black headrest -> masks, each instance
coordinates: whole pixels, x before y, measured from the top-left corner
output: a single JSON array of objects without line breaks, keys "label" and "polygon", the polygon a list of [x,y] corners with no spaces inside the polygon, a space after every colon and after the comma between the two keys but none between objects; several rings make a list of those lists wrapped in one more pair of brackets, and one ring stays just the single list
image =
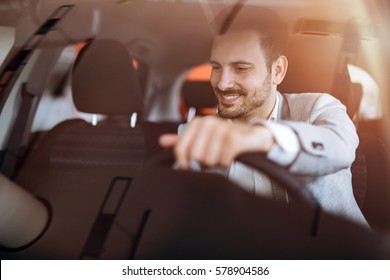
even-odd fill
[{"label": "black headrest", "polygon": [[138,79],[131,58],[125,45],[117,41],[109,39],[94,40],[91,44],[86,46],[80,54],[72,74],[72,85],[73,99],[76,107],[79,111],[91,113],[110,115],[130,115],[135,112],[141,113],[143,109],[143,102],[142,95]]},{"label": "black headrest", "polygon": [[343,41],[343,37],[330,36],[296,35],[290,42],[286,53],[289,63],[286,76],[278,88],[283,93],[319,92],[323,92],[333,94],[333,89],[335,74],[337,71],[339,56]]},{"label": "black headrest", "polygon": [[182,89],[183,101],[185,106],[189,108],[192,107],[198,109],[217,106],[216,98],[212,87],[209,81],[186,81],[183,85]]}]

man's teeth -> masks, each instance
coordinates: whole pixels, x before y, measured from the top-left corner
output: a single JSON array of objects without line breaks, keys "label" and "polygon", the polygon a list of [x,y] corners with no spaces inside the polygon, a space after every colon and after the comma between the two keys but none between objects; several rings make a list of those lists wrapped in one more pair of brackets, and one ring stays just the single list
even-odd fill
[{"label": "man's teeth", "polygon": [[237,95],[223,95],[223,98],[229,100],[230,100],[240,97]]}]

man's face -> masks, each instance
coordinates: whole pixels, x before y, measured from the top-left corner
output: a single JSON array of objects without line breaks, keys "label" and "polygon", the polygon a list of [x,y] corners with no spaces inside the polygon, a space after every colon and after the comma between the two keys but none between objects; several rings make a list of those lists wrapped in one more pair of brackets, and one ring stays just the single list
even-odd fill
[{"label": "man's face", "polygon": [[243,32],[227,34],[218,36],[214,39],[211,51],[211,58],[212,70],[210,79],[218,101],[218,111],[220,116],[224,118],[237,119],[244,121],[248,121],[254,118],[267,118],[273,107],[275,98],[272,93],[277,89],[272,84],[272,74],[266,66],[266,59],[260,44],[260,40],[255,32],[247,31]]}]

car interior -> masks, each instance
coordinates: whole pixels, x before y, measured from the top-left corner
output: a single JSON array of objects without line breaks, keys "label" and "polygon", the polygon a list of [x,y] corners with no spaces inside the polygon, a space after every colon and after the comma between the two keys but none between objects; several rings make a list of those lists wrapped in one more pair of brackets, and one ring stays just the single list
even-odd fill
[{"label": "car interior", "polygon": [[[390,0],[321,0],[317,1],[301,0],[234,0],[221,1],[211,0],[126,0],[70,1],[48,0],[24,1],[0,0],[0,213],[0,259],[390,259],[390,79]],[[299,179],[259,154],[242,155],[237,160],[265,173],[284,187],[294,199],[288,205],[261,197],[251,195],[219,175],[173,169],[172,151],[163,149],[157,141],[163,133],[177,133],[179,126],[197,117],[216,114],[216,100],[209,79],[209,56],[213,36],[233,23],[239,25],[256,15],[256,9],[266,7],[278,13],[287,25],[289,34],[286,55],[289,61],[287,75],[278,90],[283,93],[320,92],[332,94],[345,105],[349,116],[355,125],[360,140],[355,160],[351,168],[354,196],[371,229],[367,229],[346,219],[323,211]],[[201,78],[188,78],[190,73],[199,74]]]}]

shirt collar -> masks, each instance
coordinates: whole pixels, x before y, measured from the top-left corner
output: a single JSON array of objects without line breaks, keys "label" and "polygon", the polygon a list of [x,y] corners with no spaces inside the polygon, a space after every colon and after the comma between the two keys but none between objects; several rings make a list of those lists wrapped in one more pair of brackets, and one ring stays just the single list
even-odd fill
[{"label": "shirt collar", "polygon": [[279,108],[279,104],[280,100],[278,92],[275,92],[276,96],[276,101],[273,109],[268,120],[273,121],[277,120],[278,118]]}]

